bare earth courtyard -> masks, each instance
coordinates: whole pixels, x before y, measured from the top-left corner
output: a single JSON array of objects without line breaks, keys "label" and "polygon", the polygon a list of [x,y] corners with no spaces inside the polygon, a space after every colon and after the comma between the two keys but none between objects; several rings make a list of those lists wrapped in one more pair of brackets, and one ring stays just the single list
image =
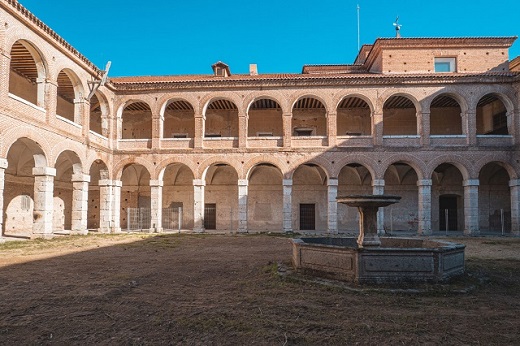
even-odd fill
[{"label": "bare earth courtyard", "polygon": [[[98,235],[63,237],[48,241],[9,242],[0,246],[0,344],[118,344],[139,345],[162,344],[263,344],[269,345],[334,344],[462,344],[469,345],[520,344],[520,238],[457,238],[456,241],[467,244],[466,276],[449,286],[431,286],[421,293],[357,291],[300,280],[301,276],[293,274],[281,278],[277,273],[278,264],[289,265],[291,260],[291,246],[288,238],[271,236],[163,235],[157,236],[133,234],[129,235]],[[455,288],[474,287],[467,293],[456,293]]]}]

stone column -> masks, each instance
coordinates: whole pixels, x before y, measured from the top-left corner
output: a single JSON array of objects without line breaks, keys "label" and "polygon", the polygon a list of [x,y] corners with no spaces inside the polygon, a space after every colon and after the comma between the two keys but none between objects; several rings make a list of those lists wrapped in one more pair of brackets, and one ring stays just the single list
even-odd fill
[{"label": "stone column", "polygon": [[56,174],[56,169],[49,167],[33,167],[34,183],[34,215],[33,232],[32,237],[39,238],[52,238],[53,232],[52,233],[53,221],[53,202],[54,178]]},{"label": "stone column", "polygon": [[420,137],[420,142],[423,147],[429,147],[430,145],[430,112],[418,112],[417,115],[418,119],[417,120],[418,129],[417,127],[418,134]]},{"label": "stone column", "polygon": [[6,240],[3,239],[4,226],[3,222],[4,210],[4,197],[5,175],[5,170],[8,166],[8,162],[7,159],[1,158],[0,159],[0,243],[2,243]]},{"label": "stone column", "polygon": [[[383,235],[385,234],[384,223],[384,208],[379,208],[378,212],[377,213],[377,234],[379,235]],[[374,179],[372,182],[373,192],[371,192],[375,195],[383,195],[384,193],[384,189],[385,183],[384,179]]]},{"label": "stone column", "polygon": [[372,128],[373,144],[376,146],[381,146],[383,143],[383,113],[374,113],[373,116]]},{"label": "stone column", "polygon": [[289,148],[291,147],[292,135],[292,113],[285,113],[282,115],[283,127],[283,136],[282,134],[283,146],[285,148]]},{"label": "stone column", "polygon": [[238,182],[238,233],[247,233],[248,231],[248,179],[239,179]]},{"label": "stone column", "polygon": [[163,232],[162,223],[162,194],[163,182],[159,180],[150,180],[151,196],[151,219],[150,232]]},{"label": "stone column", "polygon": [[418,235],[432,235],[431,226],[431,195],[432,179],[424,179],[422,180],[418,180],[417,184],[418,188]]},{"label": "stone column", "polygon": [[113,201],[112,208],[113,222],[111,232],[114,233],[121,231],[120,216],[121,210],[121,195],[122,181],[114,180],[112,185]]},{"label": "stone column", "polygon": [[99,227],[98,231],[101,233],[110,233],[112,229],[114,222],[112,210],[114,204],[113,201],[113,182],[107,179],[103,179],[98,182],[100,194],[99,201]]},{"label": "stone column", "polygon": [[509,181],[511,204],[511,233],[514,235],[520,235],[520,179],[513,179]]},{"label": "stone column", "polygon": [[194,148],[197,149],[201,149],[203,148],[204,136],[204,119],[203,117],[199,115],[195,115],[195,123],[194,144]]},{"label": "stone column", "polygon": [[90,179],[90,175],[78,174],[73,174],[72,177],[73,190],[72,199],[72,206],[71,229],[71,234],[79,234],[86,235],[88,232],[87,228],[88,210],[88,191]]},{"label": "stone column", "polygon": [[289,233],[293,232],[292,225],[292,191],[293,179],[283,179],[283,229],[284,233]]},{"label": "stone column", "polygon": [[336,146],[337,142],[337,113],[333,112],[329,112],[327,116],[327,127],[328,145],[329,147]]},{"label": "stone column", "polygon": [[338,207],[337,197],[338,189],[338,178],[332,178],[328,180],[328,209],[327,218],[328,232],[332,234],[338,234],[338,215],[337,211]]},{"label": "stone column", "polygon": [[193,179],[194,197],[194,232],[201,233],[205,231],[204,226],[204,213],[205,201],[204,196],[205,184],[205,180],[201,179]]},{"label": "stone column", "polygon": [[160,149],[161,145],[162,133],[162,125],[163,119],[160,114],[156,114],[152,115],[152,132],[151,137],[152,145],[152,149]]},{"label": "stone column", "polygon": [[238,139],[238,147],[241,148],[245,148],[247,147],[248,127],[248,119],[246,115],[247,114],[239,114],[238,117],[238,127],[239,125],[238,134],[239,138]]},{"label": "stone column", "polygon": [[463,118],[463,131],[466,136],[466,139],[468,146],[474,146],[477,144],[476,129],[476,112],[468,111]]},{"label": "stone column", "polygon": [[464,235],[479,235],[479,206],[478,202],[479,194],[478,188],[479,184],[479,179],[471,179],[463,181],[464,191],[464,219],[465,223],[464,228]]}]

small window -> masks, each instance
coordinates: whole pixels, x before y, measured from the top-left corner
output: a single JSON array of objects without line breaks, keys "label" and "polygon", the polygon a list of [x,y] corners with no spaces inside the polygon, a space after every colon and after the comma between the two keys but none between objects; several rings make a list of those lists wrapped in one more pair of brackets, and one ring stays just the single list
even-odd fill
[{"label": "small window", "polygon": [[271,132],[257,132],[257,137],[272,137],[273,135],[273,133]]},{"label": "small window", "polygon": [[206,134],[205,137],[208,138],[217,138],[221,137],[221,134]]},{"label": "small window", "polygon": [[295,128],[294,131],[295,136],[313,136],[314,130],[309,128]]},{"label": "small window", "polygon": [[173,133],[172,137],[175,138],[188,138],[188,135],[185,133]]},{"label": "small window", "polygon": [[434,58],[434,68],[435,72],[456,72],[456,59],[454,58]]}]

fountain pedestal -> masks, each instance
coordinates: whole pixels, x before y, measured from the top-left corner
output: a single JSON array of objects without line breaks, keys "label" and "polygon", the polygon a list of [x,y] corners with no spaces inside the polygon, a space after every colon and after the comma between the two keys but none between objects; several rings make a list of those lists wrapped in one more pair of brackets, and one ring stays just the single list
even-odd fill
[{"label": "fountain pedestal", "polygon": [[358,243],[359,247],[381,246],[381,242],[377,233],[377,215],[378,209],[398,202],[401,198],[400,196],[388,195],[351,195],[349,196],[344,196],[336,198],[338,202],[351,207],[357,207],[360,216],[359,223],[359,232]]}]

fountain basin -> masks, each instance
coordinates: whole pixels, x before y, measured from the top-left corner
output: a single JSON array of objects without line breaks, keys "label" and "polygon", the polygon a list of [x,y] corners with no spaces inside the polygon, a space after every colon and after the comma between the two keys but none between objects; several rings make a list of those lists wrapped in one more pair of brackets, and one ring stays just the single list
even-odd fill
[{"label": "fountain basin", "polygon": [[307,238],[293,239],[293,263],[296,269],[318,276],[357,283],[378,283],[421,282],[443,282],[453,277],[464,273],[464,253],[465,245],[445,241],[410,238],[380,238],[382,244],[377,247],[362,247],[358,245],[356,238],[341,238],[323,237],[321,238]]}]

